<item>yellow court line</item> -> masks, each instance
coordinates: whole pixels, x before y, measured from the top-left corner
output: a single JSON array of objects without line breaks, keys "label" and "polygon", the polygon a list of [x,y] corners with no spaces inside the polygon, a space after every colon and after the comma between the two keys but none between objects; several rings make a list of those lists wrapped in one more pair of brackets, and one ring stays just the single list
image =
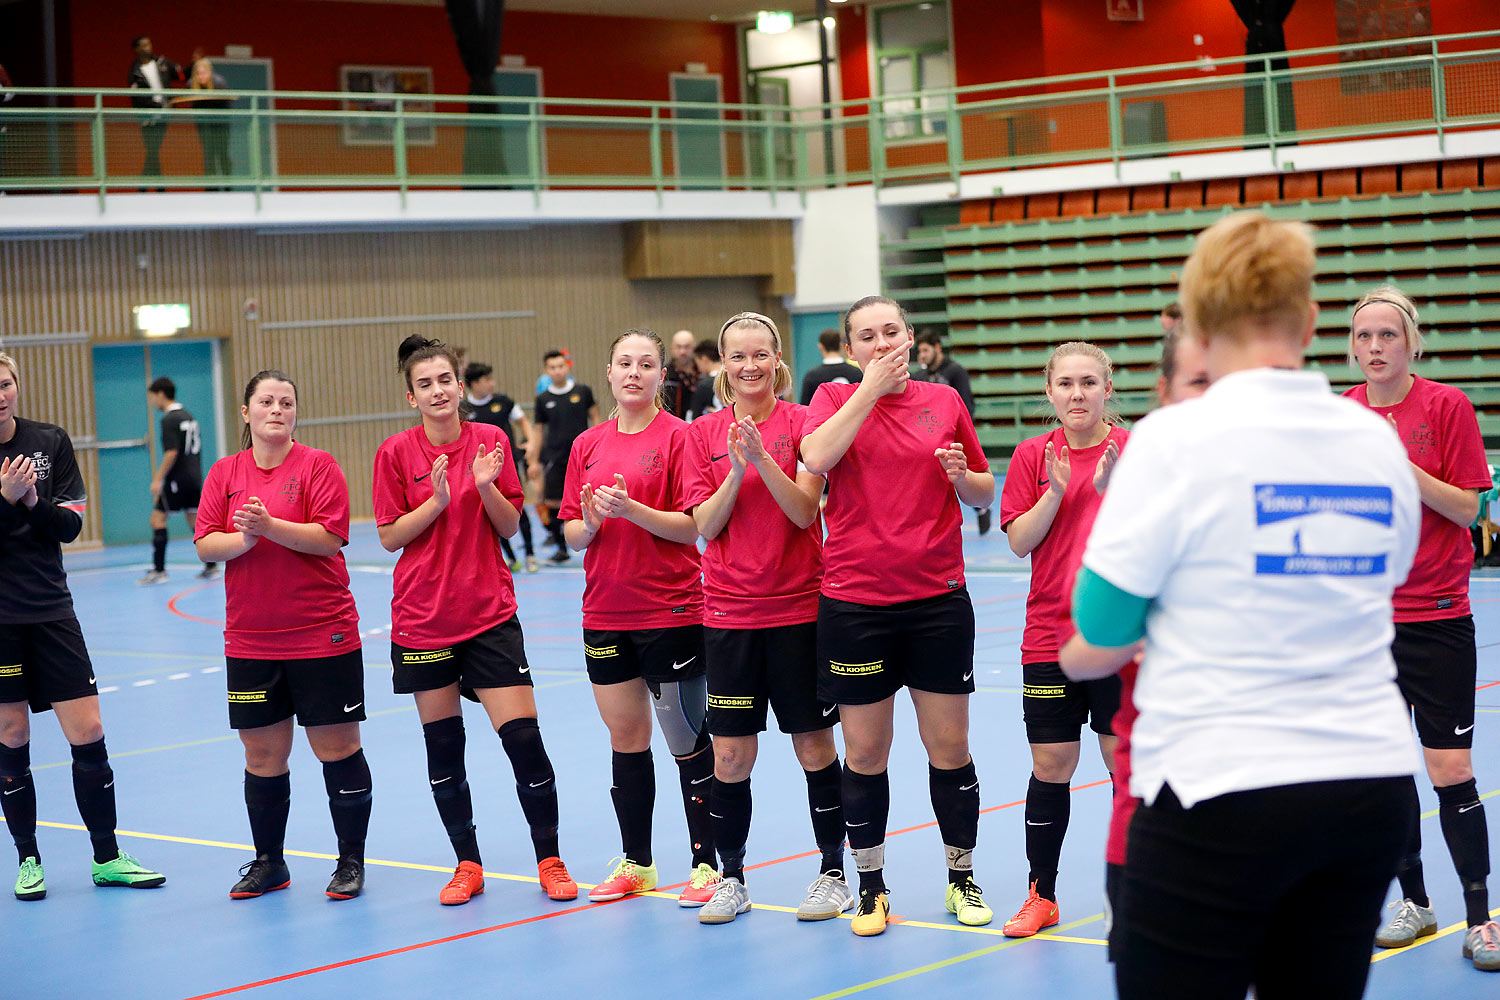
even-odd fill
[{"label": "yellow court line", "polygon": [[[899,981],[1031,942],[1048,939],[1051,935],[1043,933],[1033,937],[1008,939],[1004,942],[867,982],[813,998],[813,1000],[835,1000]],[[1057,931],[1064,931],[1088,924],[1103,918],[1102,913],[1058,927]]]},{"label": "yellow court line", "polygon": [[[1401,948],[1381,950],[1372,955],[1371,964],[1399,955],[1412,952],[1417,948],[1431,943],[1457,932],[1467,929],[1467,923],[1461,921],[1440,930],[1433,935],[1417,940],[1413,944]],[[1500,908],[1489,910],[1489,914],[1492,918],[1500,914]]]},{"label": "yellow court line", "polygon": [[[1430,819],[1438,816],[1440,810],[1434,809],[1421,814],[1421,819]],[[1480,795],[1479,800],[1484,800],[1500,794],[1500,789],[1495,789]]]}]

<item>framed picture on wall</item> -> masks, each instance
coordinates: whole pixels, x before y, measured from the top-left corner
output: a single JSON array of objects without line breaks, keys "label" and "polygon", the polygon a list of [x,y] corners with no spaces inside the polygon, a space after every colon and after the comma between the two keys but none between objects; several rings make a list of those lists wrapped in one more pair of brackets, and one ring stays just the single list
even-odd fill
[{"label": "framed picture on wall", "polygon": [[[340,67],[340,89],[345,92],[364,93],[375,95],[431,95],[433,91],[433,75],[430,67],[373,66],[345,65]],[[392,145],[395,124],[392,119],[383,117],[368,121],[346,120],[342,128],[342,140],[345,145],[356,146]],[[408,145],[435,145],[435,132],[430,118],[418,117],[406,123],[405,132]],[[377,96],[368,99],[345,100],[344,110],[370,112],[394,112],[398,102],[391,97]],[[403,111],[419,114],[433,112],[431,100],[404,100]]]}]

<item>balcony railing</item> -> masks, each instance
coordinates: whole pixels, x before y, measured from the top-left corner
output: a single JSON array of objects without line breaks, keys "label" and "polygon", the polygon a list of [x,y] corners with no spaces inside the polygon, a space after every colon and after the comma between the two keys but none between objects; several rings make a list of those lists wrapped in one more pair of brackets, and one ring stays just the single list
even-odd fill
[{"label": "balcony railing", "polygon": [[[516,189],[535,193],[558,189],[749,190],[782,194],[835,185],[955,181],[965,173],[1092,162],[1120,164],[1132,158],[1251,148],[1270,150],[1274,162],[1288,144],[1401,135],[1435,136],[1440,150],[1451,132],[1500,125],[1500,30],[1292,51],[1289,70],[1273,70],[1264,56],[1175,63],[1015,81],[803,107],[584,99],[302,92],[214,92],[232,105],[212,108],[186,100],[163,110],[131,107],[140,91],[17,88],[15,101],[0,108],[0,187],[13,192],[111,192],[143,189],[248,191],[370,189]],[[147,168],[148,147],[159,145],[159,167]],[[168,98],[202,97],[202,91],[170,90]]]}]

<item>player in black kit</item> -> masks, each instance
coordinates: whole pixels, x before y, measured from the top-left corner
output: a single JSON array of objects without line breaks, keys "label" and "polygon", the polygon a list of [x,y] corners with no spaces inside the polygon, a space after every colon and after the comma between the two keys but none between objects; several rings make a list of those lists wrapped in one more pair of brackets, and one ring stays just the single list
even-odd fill
[{"label": "player in black kit", "polygon": [[551,382],[535,399],[535,423],[541,429],[527,449],[528,477],[542,492],[539,508],[550,539],[558,549],[548,561],[561,564],[571,559],[562,535],[562,523],[556,515],[562,504],[567,462],[573,442],[580,434],[598,421],[597,404],[590,388],[574,380],[569,373],[572,364],[561,350],[552,349],[544,357],[544,368]]},{"label": "player in black kit", "polygon": [[53,709],[72,750],[74,795],[93,847],[92,877],[95,885],[147,888],[163,885],[166,877],[147,869],[117,846],[114,776],[106,753],[94,673],[74,611],[63,567],[61,545],[79,535],[87,498],[68,435],[58,426],[17,418],[19,374],[15,359],[0,352],[0,565],[5,566],[6,584],[0,607],[0,802],[21,863],[14,894],[21,900],[39,900],[47,894],[36,836],[36,799],[30,770],[28,705],[37,713]]},{"label": "player in black kit", "polygon": [[[154,503],[151,515],[153,567],[137,582],[142,586],[166,582],[165,557],[168,538],[167,527],[170,513],[182,510],[190,532],[194,531],[202,484],[200,427],[193,415],[176,398],[176,386],[170,378],[163,376],[154,380],[148,388],[148,401],[153,408],[163,412],[161,423],[162,458],[150,482]],[[204,580],[217,578],[221,572],[216,563],[207,563],[197,577]]]},{"label": "player in black kit", "polygon": [[[506,394],[496,392],[492,365],[476,362],[466,365],[463,378],[468,406],[465,418],[497,426],[507,435],[518,474],[524,477],[526,473],[525,452],[530,446],[534,435],[532,425],[522,409]],[[538,572],[530,518],[523,508],[520,515],[519,532],[525,552],[525,568],[528,573]],[[521,565],[508,539],[502,538],[501,543],[504,555],[513,572],[519,570]]]}]

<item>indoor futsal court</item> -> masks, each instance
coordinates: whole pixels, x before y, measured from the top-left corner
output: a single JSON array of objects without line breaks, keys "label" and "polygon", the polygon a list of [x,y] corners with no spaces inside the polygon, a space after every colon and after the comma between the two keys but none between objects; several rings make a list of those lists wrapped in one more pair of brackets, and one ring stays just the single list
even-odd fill
[{"label": "indoor futsal court", "polygon": [[[37,718],[32,749],[50,890],[44,903],[6,905],[6,937],[27,942],[28,978],[0,988],[6,1000],[97,995],[118,998],[425,996],[473,990],[521,997],[605,993],[618,997],[929,997],[954,992],[999,995],[1044,983],[1052,1000],[1112,996],[1112,972],[1105,959],[1102,860],[1110,792],[1098,753],[1085,744],[1059,878],[1060,925],[1031,939],[1006,939],[999,927],[961,928],[942,907],[942,848],[927,795],[925,765],[908,700],[898,699],[887,870],[897,922],[880,938],[856,938],[846,920],[800,923],[793,914],[816,870],[802,782],[787,739],[774,732],[762,736],[747,872],[754,909],[727,926],[703,926],[674,900],[690,864],[671,760],[655,736],[658,781],[654,842],[664,890],[612,903],[553,903],[540,894],[509,767],[476,706],[467,704],[470,779],[487,879],[485,893],[462,907],[440,907],[436,898],[453,861],[427,788],[420,731],[410,697],[391,694],[387,629],[392,557],[379,548],[372,523],[363,523],[345,552],[362,618],[369,718],[362,730],[375,785],[365,893],[351,902],[332,902],[321,891],[334,862],[318,765],[299,735],[292,763],[293,798],[287,841],[291,888],[258,899],[230,901],[226,890],[250,856],[241,795],[242,749],[226,725],[220,631],[223,582],[199,583],[185,543],[174,546],[168,586],[136,588],[145,549],[121,548],[69,556],[70,581],[96,668],[106,729],[119,787],[120,845],[169,877],[164,888],[139,892],[97,891],[88,880],[88,841],[74,810],[65,747],[56,726]],[[1027,769],[1017,652],[1029,576],[998,531],[979,539],[969,519],[964,537],[979,628],[971,735],[984,807],[974,869],[992,907],[1007,911],[1025,895],[1022,810]],[[582,568],[576,565],[515,578],[543,729],[558,775],[563,856],[581,887],[601,879],[617,850],[617,828],[608,798],[609,743],[590,696],[578,634]],[[1485,987],[1458,953],[1463,910],[1456,880],[1435,851],[1428,881],[1441,924],[1439,936],[1375,956],[1367,998],[1480,997]],[[1495,796],[1500,692],[1500,574],[1481,570],[1471,587],[1480,649],[1476,769],[1484,798]],[[1442,844],[1431,785],[1421,781],[1425,843]],[[1283,942],[1316,962],[1318,928],[1301,926]],[[106,951],[80,953],[83,936],[111,942]]]}]

